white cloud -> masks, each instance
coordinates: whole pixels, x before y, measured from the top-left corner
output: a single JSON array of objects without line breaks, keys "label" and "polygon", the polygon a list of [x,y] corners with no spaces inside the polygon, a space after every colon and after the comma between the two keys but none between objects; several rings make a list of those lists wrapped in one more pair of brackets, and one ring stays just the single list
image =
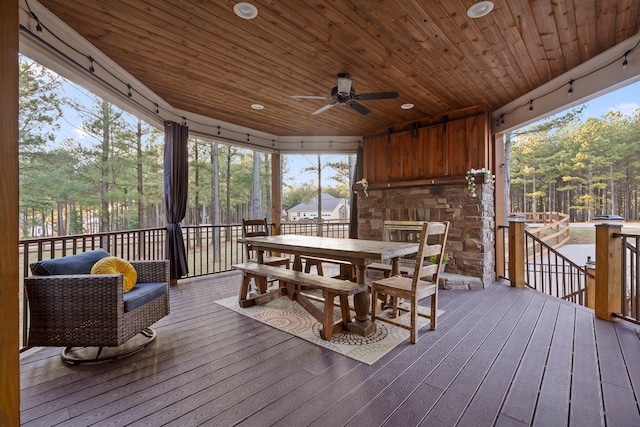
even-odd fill
[{"label": "white cloud", "polygon": [[83,140],[87,138],[88,136],[88,134],[81,129],[77,127],[75,128],[73,128],[72,132],[78,139]]},{"label": "white cloud", "polygon": [[630,102],[626,103],[622,103],[616,106],[609,109],[609,111],[620,112],[625,115],[629,116],[633,114],[640,106],[638,103],[634,102]]}]

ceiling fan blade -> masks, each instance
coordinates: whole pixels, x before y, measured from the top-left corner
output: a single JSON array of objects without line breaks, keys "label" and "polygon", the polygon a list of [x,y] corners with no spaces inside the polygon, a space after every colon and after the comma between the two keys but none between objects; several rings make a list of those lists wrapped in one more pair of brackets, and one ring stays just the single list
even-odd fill
[{"label": "ceiling fan blade", "polygon": [[347,102],[347,106],[353,109],[363,115],[367,115],[371,113],[371,110],[361,104],[358,103],[354,101]]},{"label": "ceiling fan blade", "polygon": [[399,93],[395,91],[385,92],[370,93],[360,94],[356,95],[353,99],[358,100],[366,100],[389,99],[399,98]]},{"label": "ceiling fan blade", "polygon": [[312,115],[316,115],[321,113],[339,104],[338,102],[334,102],[329,104],[328,104],[321,108],[313,112]]},{"label": "ceiling fan blade", "polygon": [[313,96],[297,95],[293,95],[295,96],[291,96],[291,98],[302,99],[316,99],[327,100],[331,100],[334,98],[323,96]]}]

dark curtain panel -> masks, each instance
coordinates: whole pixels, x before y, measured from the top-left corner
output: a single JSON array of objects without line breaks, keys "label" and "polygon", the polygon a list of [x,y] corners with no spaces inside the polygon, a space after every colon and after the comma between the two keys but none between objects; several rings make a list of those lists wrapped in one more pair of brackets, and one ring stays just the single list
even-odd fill
[{"label": "dark curtain panel", "polygon": [[[352,194],[350,210],[350,218],[349,237],[353,239],[358,239],[358,205],[357,201],[358,197],[358,194]],[[358,149],[356,159],[355,176],[352,182],[360,181],[363,177],[363,148],[360,146]]]},{"label": "dark curtain panel", "polygon": [[184,242],[180,223],[185,217],[187,202],[188,178],[188,127],[175,122],[166,121],[165,126],[164,177],[164,196],[167,225],[165,255],[170,261],[171,281],[187,275],[188,271]]}]

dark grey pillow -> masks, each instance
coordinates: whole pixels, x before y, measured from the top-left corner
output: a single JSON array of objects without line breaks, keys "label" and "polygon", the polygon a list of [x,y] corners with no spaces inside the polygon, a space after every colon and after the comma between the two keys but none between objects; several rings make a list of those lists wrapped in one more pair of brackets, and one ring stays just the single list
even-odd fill
[{"label": "dark grey pillow", "polygon": [[55,275],[86,274],[90,274],[92,267],[97,261],[110,255],[108,252],[101,248],[96,250],[81,253],[64,257],[45,260],[30,264],[30,267],[33,275],[38,275],[42,276]]}]

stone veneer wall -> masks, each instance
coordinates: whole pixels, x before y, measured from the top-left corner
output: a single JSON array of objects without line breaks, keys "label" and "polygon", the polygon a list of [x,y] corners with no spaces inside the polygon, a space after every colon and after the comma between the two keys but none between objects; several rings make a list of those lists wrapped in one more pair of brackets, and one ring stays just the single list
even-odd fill
[{"label": "stone veneer wall", "polygon": [[479,278],[485,287],[495,280],[495,237],[494,184],[477,184],[477,197],[471,197],[466,185],[454,185],[370,190],[367,198],[362,191],[358,191],[358,231],[360,239],[382,240],[384,220],[437,221],[450,221],[450,228],[445,252],[452,258],[446,268],[446,272]]}]

